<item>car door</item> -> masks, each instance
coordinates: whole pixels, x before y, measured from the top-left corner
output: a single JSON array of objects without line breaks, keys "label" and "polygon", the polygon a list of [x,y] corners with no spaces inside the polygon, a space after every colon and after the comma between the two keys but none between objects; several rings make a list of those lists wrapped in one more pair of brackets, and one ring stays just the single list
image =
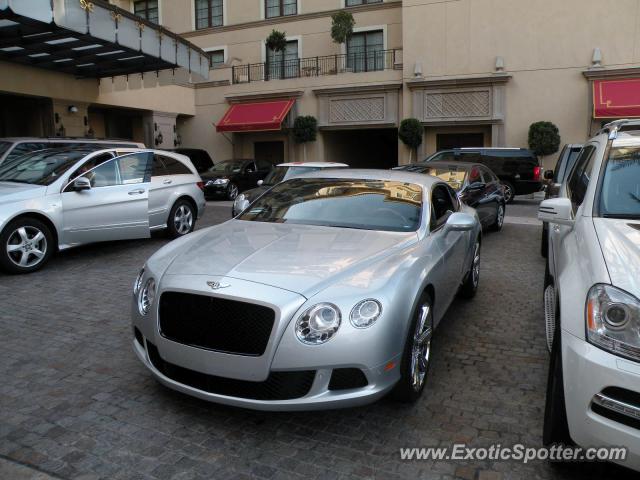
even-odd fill
[{"label": "car door", "polygon": [[164,157],[154,153],[152,163],[152,172],[148,203],[149,203],[149,220],[150,228],[154,228],[163,224],[167,218],[168,212],[167,213],[169,199],[173,186],[172,181],[164,161]]},{"label": "car door", "polygon": [[[595,159],[595,153],[597,149],[595,145],[589,144],[583,148],[573,168],[561,190],[571,201],[574,213],[575,214],[583,202],[592,173],[593,166]],[[552,276],[563,270],[566,260],[562,255],[563,250],[561,244],[573,228],[569,226],[561,225],[551,223],[549,229],[550,255],[549,259]]]},{"label": "car door", "polygon": [[149,237],[149,207],[148,202],[153,154],[149,152],[137,152],[123,155],[106,161],[78,175],[88,178],[92,184],[89,190],[76,191],[73,183],[76,177],[72,174],[70,180],[61,193],[61,200],[63,212],[63,224],[62,243],[69,245],[77,245],[95,242]]},{"label": "car door", "polygon": [[245,190],[250,188],[254,188],[257,184],[257,181],[260,179],[258,170],[254,161],[249,161],[244,164],[243,169],[243,174],[242,176],[243,182],[240,186],[240,190]]},{"label": "car door", "polygon": [[440,311],[436,313],[437,319],[442,315],[454,297],[461,283],[466,252],[468,232],[453,231],[446,228],[446,223],[450,215],[459,209],[457,199],[453,198],[447,185],[438,184],[433,187],[431,195],[430,232],[435,246],[441,255],[442,266],[442,274],[439,279],[439,283],[436,287],[436,297],[444,300],[439,305]]}]

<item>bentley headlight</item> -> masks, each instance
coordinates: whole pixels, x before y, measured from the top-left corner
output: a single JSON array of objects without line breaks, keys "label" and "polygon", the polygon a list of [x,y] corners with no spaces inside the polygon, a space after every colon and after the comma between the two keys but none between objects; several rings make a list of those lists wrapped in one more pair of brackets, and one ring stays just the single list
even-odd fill
[{"label": "bentley headlight", "polygon": [[298,319],[295,326],[296,334],[299,340],[305,344],[314,345],[323,344],[332,338],[339,329],[341,322],[341,313],[337,306],[329,303],[320,303],[306,310]]},{"label": "bentley headlight", "polygon": [[134,283],[134,287],[133,289],[134,295],[138,295],[142,285],[142,281],[144,276],[145,271],[144,266],[140,271]]},{"label": "bentley headlight", "polygon": [[640,361],[640,301],[629,293],[609,285],[600,284],[592,287],[588,295],[586,312],[587,334],[589,342],[614,354]]},{"label": "bentley headlight", "polygon": [[378,319],[382,312],[382,306],[376,299],[366,299],[356,304],[352,310],[350,316],[351,324],[356,328],[366,328],[372,325]]},{"label": "bentley headlight", "polygon": [[139,311],[141,315],[147,315],[152,307],[155,298],[156,292],[156,286],[154,278],[149,278],[144,285],[144,286],[140,291],[138,297],[138,303]]}]

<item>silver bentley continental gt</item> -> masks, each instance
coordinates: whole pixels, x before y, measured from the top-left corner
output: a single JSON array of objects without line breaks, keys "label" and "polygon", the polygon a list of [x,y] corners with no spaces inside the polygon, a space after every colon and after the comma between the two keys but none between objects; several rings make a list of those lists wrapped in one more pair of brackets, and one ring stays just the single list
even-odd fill
[{"label": "silver bentley continental gt", "polygon": [[234,219],[169,243],[149,259],[135,281],[132,306],[133,346],[138,357],[162,384],[184,393],[210,401],[261,410],[308,410],[356,406],[372,402],[391,392],[399,401],[417,401],[428,379],[433,333],[456,294],[473,298],[478,286],[480,267],[481,226],[474,210],[461,204],[452,188],[437,178],[409,172],[347,169],[328,172],[317,171],[276,185]]}]

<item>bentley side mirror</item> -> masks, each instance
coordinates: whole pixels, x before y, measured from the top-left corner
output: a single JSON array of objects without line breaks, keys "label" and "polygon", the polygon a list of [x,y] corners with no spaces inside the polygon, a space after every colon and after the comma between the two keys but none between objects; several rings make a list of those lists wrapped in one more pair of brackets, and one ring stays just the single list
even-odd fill
[{"label": "bentley side mirror", "polygon": [[73,183],[73,190],[77,192],[82,191],[90,190],[92,188],[90,180],[87,178],[82,176],[77,178],[76,178]]},{"label": "bentley side mirror", "polygon": [[474,217],[466,213],[456,212],[451,214],[447,220],[446,224],[446,228],[451,231],[469,231],[473,229],[476,225],[476,221]]},{"label": "bentley side mirror", "polygon": [[258,180],[257,184],[258,186],[262,186],[264,182],[263,180]]},{"label": "bentley side mirror", "polygon": [[570,199],[565,197],[544,200],[539,206],[538,217],[540,221],[568,226],[573,226],[574,224],[572,204]]},{"label": "bentley side mirror", "polygon": [[546,170],[544,173],[544,179],[547,180],[552,180],[554,176],[554,171],[552,170]]}]

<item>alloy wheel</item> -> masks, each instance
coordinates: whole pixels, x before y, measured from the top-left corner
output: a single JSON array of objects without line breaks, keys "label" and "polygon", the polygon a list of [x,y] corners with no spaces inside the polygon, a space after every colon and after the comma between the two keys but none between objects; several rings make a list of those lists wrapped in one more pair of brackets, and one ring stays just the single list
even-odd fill
[{"label": "alloy wheel", "polygon": [[416,392],[420,391],[425,381],[430,359],[431,340],[433,331],[430,321],[430,305],[424,304],[420,307],[419,316],[413,338],[413,342],[411,356],[411,383],[412,387]]},{"label": "alloy wheel", "polygon": [[18,228],[10,234],[6,246],[8,257],[15,265],[24,268],[30,268],[35,266],[42,262],[46,255],[47,251],[47,242],[45,234],[37,227],[26,225]]},{"label": "alloy wheel", "polygon": [[179,235],[183,235],[187,234],[192,230],[193,224],[193,213],[191,209],[186,205],[180,205],[175,213],[174,220],[175,229]]},{"label": "alloy wheel", "polygon": [[477,287],[479,283],[480,269],[481,258],[480,253],[480,242],[476,242],[474,250],[474,255],[472,267],[472,280],[474,288],[478,288]]},{"label": "alloy wheel", "polygon": [[506,184],[503,184],[504,194],[505,199],[506,203],[510,203],[513,198],[514,194],[512,189],[510,185]]},{"label": "alloy wheel", "polygon": [[235,200],[235,199],[238,195],[238,188],[236,185],[232,184],[229,187],[229,193],[228,191],[229,200]]}]

